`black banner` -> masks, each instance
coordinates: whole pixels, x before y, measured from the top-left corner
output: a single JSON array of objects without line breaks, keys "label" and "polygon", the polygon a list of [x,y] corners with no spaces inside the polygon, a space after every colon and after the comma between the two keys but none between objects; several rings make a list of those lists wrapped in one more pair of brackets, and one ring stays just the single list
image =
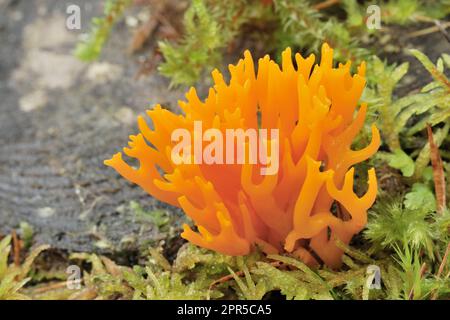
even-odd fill
[{"label": "black banner", "polygon": [[110,319],[122,319],[126,320],[143,319],[230,319],[301,319],[329,317],[331,319],[377,317],[381,319],[388,317],[394,318],[399,311],[402,315],[401,319],[411,316],[418,317],[420,312],[438,314],[442,311],[444,315],[450,305],[449,301],[312,301],[220,301],[213,301],[8,301],[0,301],[0,309],[5,316],[10,312],[20,319],[23,312],[32,312],[47,319],[62,319],[68,316],[83,319]]}]

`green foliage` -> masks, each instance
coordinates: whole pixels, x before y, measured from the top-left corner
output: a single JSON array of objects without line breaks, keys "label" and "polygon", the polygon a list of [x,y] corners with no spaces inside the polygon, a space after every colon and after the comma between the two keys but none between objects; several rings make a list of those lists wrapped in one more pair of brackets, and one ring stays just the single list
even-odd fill
[{"label": "green foliage", "polygon": [[397,0],[393,1],[386,2],[384,9],[390,14],[386,15],[385,22],[390,23],[395,22],[402,25],[408,23],[416,12],[418,11],[419,7],[419,0]]},{"label": "green foliage", "polygon": [[33,227],[29,224],[26,222],[21,222],[20,225],[20,229],[21,237],[24,243],[24,248],[29,248],[31,245],[32,240],[34,233]]},{"label": "green foliage", "polygon": [[218,49],[224,45],[220,35],[220,28],[215,18],[210,15],[205,4],[202,0],[194,0],[184,16],[185,36],[179,44],[173,45],[166,41],[159,44],[160,49],[166,60],[159,68],[161,74],[171,77],[173,85],[186,84],[192,84],[199,78],[204,68],[211,68],[219,61]]},{"label": "green foliage", "polygon": [[378,57],[374,56],[372,60],[369,64],[369,73],[372,76],[368,79],[373,85],[373,87],[367,90],[373,90],[373,92],[369,92],[369,96],[376,96],[378,99],[378,103],[371,105],[371,109],[376,110],[380,116],[378,123],[378,125],[383,135],[384,139],[392,151],[396,150],[400,147],[400,143],[398,135],[401,127],[396,126],[396,117],[399,113],[398,108],[394,103],[392,95],[395,88],[399,82],[407,72],[409,65],[408,63],[404,63],[399,66],[393,65],[389,66],[381,61]]},{"label": "green foliage", "polygon": [[[406,198],[405,204],[399,199],[385,196],[380,198],[369,212],[370,218],[365,233],[365,237],[372,242],[376,251],[383,248],[409,244],[415,249],[425,249],[430,258],[434,258],[434,246],[433,241],[439,237],[438,225],[435,222],[435,214],[430,209],[431,205],[423,206],[419,208],[410,208],[416,206],[417,202],[413,202],[410,197]],[[416,187],[415,192],[424,192],[420,187]]]},{"label": "green foliage", "polygon": [[347,297],[361,299],[366,280],[366,265],[360,265],[346,255],[346,262],[353,266],[352,270],[335,272],[327,270],[314,271],[298,260],[292,257],[275,255],[265,258],[258,253],[243,257],[232,257],[219,254],[187,244],[180,251],[172,266],[157,250],[151,250],[151,255],[145,265],[131,268],[119,266],[107,258],[97,256],[93,254],[73,254],[70,259],[85,261],[91,263],[91,272],[85,271],[83,278],[84,286],[80,293],[73,295],[73,299],[86,298],[85,293],[91,293],[90,298],[105,299],[119,298],[124,299],[214,299],[218,298],[260,300],[272,291],[279,291],[288,299],[339,299]]},{"label": "green foliage", "polygon": [[383,22],[389,24],[395,24],[404,25],[427,20],[445,18],[450,12],[450,2],[447,0],[391,0],[383,3],[382,9],[383,13]]},{"label": "green foliage", "polygon": [[[228,269],[240,290],[241,295],[247,300],[261,300],[264,296],[268,290],[267,289],[266,285],[263,281],[259,281],[256,285],[250,274],[248,267],[245,264],[243,267],[243,271],[245,278],[246,283],[244,283],[238,275],[230,268]],[[287,299],[289,299],[289,293],[283,292],[282,288],[279,288],[283,294],[287,295]]]},{"label": "green foliage", "polygon": [[434,65],[428,58],[428,57],[418,50],[410,50],[411,53],[418,59],[431,75],[433,77],[434,81],[429,84],[422,89],[422,93],[428,93],[427,96],[431,98],[432,102],[428,104],[416,114],[420,114],[424,112],[429,112],[429,117],[420,121],[408,130],[408,135],[411,135],[425,128],[427,122],[432,126],[448,121],[450,118],[450,82],[444,73],[445,65],[450,68],[450,55],[445,54],[437,61],[437,65]]},{"label": "green foliage", "polygon": [[[223,49],[229,46],[239,35],[243,25],[247,24],[275,26],[265,35],[257,34],[260,43],[265,43],[266,50],[279,52],[287,47],[309,53],[318,52],[323,42],[328,42],[335,50],[335,57],[339,60],[359,61],[368,58],[370,51],[364,48],[368,35],[379,36],[376,32],[367,28],[365,21],[367,4],[361,4],[353,0],[344,0],[335,5],[335,10],[324,11],[316,9],[317,1],[301,1],[273,0],[273,6],[265,5],[259,0],[233,0],[225,2],[214,0],[193,0],[185,16],[185,34],[182,41],[176,45],[164,41],[160,46],[166,61],[160,67],[161,72],[172,79],[172,84],[192,85],[200,78],[205,70],[210,71],[214,66],[218,66],[222,57]],[[416,0],[392,0],[383,4],[383,23],[392,24],[405,24],[445,17],[449,10],[445,3]],[[191,23],[197,17],[196,24]]]},{"label": "green foliage", "polygon": [[[73,254],[70,259],[91,262],[92,268],[90,272],[84,271],[84,292],[95,292],[96,298],[110,299],[119,297],[123,299],[169,300],[188,299],[201,299],[218,298],[224,295],[219,291],[210,287],[214,280],[228,273],[227,268],[236,264],[231,260],[236,260],[236,258],[218,255],[218,254],[191,246],[181,250],[173,266],[157,250],[153,248],[145,266],[123,267],[117,265],[106,257],[99,257],[94,254]],[[72,296],[78,299],[84,295],[80,294],[79,296]]]},{"label": "green foliage", "polygon": [[[209,276],[217,277],[228,273],[228,268],[233,268],[237,267],[237,258],[230,256],[222,255],[191,245],[184,245],[179,251],[173,265],[174,271],[183,273],[184,272],[188,272],[203,273]],[[248,257],[257,260],[260,258],[258,254],[254,256]]]},{"label": "green foliage", "polygon": [[371,31],[366,29],[363,17],[364,9],[354,1],[343,1],[343,7],[348,13],[346,21],[340,21],[336,16],[325,15],[313,7],[310,1],[299,1],[275,0],[275,13],[280,20],[280,28],[276,31],[277,49],[282,50],[289,46],[303,49],[309,52],[319,52],[323,42],[328,42],[335,50],[335,57],[338,59],[346,59],[359,60],[368,55],[369,51],[359,46],[360,44],[358,34],[364,27],[364,32]]},{"label": "green foliage", "polygon": [[408,300],[412,298],[416,299],[420,299],[425,297],[428,293],[424,292],[424,280],[422,277],[421,271],[422,267],[419,256],[419,250],[413,248],[407,244],[403,244],[403,247],[394,246],[397,256],[395,259],[400,266],[402,271],[399,274],[402,281],[401,298]]},{"label": "green foliage", "polygon": [[134,201],[130,201],[130,207],[134,212],[137,218],[141,221],[149,222],[154,225],[159,229],[163,231],[169,227],[168,224],[170,221],[169,213],[166,211],[161,209],[157,209],[149,211],[144,210],[140,205],[140,204]]},{"label": "green foliage", "polygon": [[[423,268],[423,262],[419,257],[419,248],[415,249],[407,244],[403,246],[394,245],[395,255],[385,258],[381,258],[375,261],[361,252],[339,242],[337,243],[345,252],[342,259],[345,266],[339,271],[320,269],[313,271],[296,259],[283,256],[270,256],[268,257],[284,263],[289,269],[269,267],[265,264],[263,268],[260,267],[262,262],[258,262],[256,271],[251,270],[252,274],[265,274],[269,282],[274,284],[273,288],[277,288],[288,294],[290,298],[319,299],[408,299],[412,298],[417,299],[432,298],[443,298],[448,297],[449,289],[449,263],[442,267],[443,273],[434,275]],[[367,272],[369,265],[375,265],[380,268],[382,285],[381,289],[369,289],[368,282],[369,278]],[[256,277],[256,283],[261,280]],[[288,276],[293,276],[287,280]]]},{"label": "green foliage", "polygon": [[71,260],[83,260],[91,263],[92,268],[90,272],[85,272],[83,278],[85,286],[92,290],[105,299],[109,299],[116,295],[116,296],[121,295],[125,297],[132,292],[128,286],[124,283],[123,278],[129,268],[118,266],[106,257],[99,257],[94,254],[71,254]]},{"label": "green foliage", "polygon": [[[414,184],[410,192],[406,194],[404,198],[384,195],[378,198],[377,202],[369,212],[369,216],[367,228],[364,233],[365,238],[370,241],[372,246],[369,252],[380,257],[389,255],[389,259],[382,266],[383,274],[382,278],[386,291],[386,299],[445,299],[449,297],[450,279],[450,264],[445,256],[450,247],[450,214],[448,210],[440,214],[436,213],[436,199],[431,187],[432,183],[431,167],[423,172],[422,178],[423,182]],[[393,249],[394,253],[389,253],[389,249]],[[378,265],[381,260],[377,260]]]},{"label": "green foliage", "polygon": [[420,210],[425,211],[432,212],[436,211],[436,200],[434,194],[432,190],[428,185],[421,183],[416,183],[412,186],[412,190],[408,193],[405,196],[404,204],[406,209],[415,210]]},{"label": "green foliage", "polygon": [[[442,272],[435,274],[425,273],[422,267],[423,261],[420,257],[418,248],[414,248],[408,244],[396,244],[392,245],[396,255],[375,260],[360,251],[339,242],[337,244],[344,252],[342,259],[344,266],[337,271],[324,268],[312,269],[296,258],[290,256],[272,255],[266,256],[256,253],[243,257],[232,257],[223,255],[188,244],[181,248],[176,259],[171,265],[157,249],[151,249],[146,263],[132,267],[119,266],[107,257],[84,253],[71,254],[71,261],[82,261],[91,266],[83,272],[83,283],[81,289],[69,295],[57,290],[47,292],[45,296],[30,292],[33,298],[76,299],[133,299],[137,300],[218,299],[237,299],[258,300],[267,298],[273,291],[278,291],[287,299],[364,299],[414,299],[448,297],[449,293],[448,279],[449,263],[442,267]],[[369,265],[377,265],[381,270],[382,289],[370,289],[368,269]]]},{"label": "green foliage", "polygon": [[[161,43],[160,47],[166,60],[160,67],[161,73],[171,78],[173,85],[183,84],[191,85],[198,81],[204,70],[211,71],[214,66],[218,66],[222,56],[222,51],[238,37],[243,25],[255,23],[257,25],[274,25],[273,33],[266,36],[258,35],[259,41],[265,42],[267,50],[274,50],[278,52],[289,46],[301,51],[318,53],[323,42],[328,42],[335,50],[335,58],[342,60],[350,59],[356,62],[368,58],[370,51],[363,47],[363,42],[367,40],[367,34],[377,35],[365,25],[366,5],[353,0],[345,0],[336,5],[339,9],[323,13],[315,7],[315,1],[301,1],[273,0],[273,7],[262,5],[262,1],[256,0],[232,0],[227,2],[212,0],[193,0],[191,6],[185,14],[185,34],[183,39],[180,43],[175,45],[168,42]],[[396,0],[390,1],[383,5],[383,23],[394,24],[406,24],[423,19],[440,18],[445,16],[444,12],[448,11],[444,4],[432,3],[416,0]],[[341,11],[346,12],[343,19]],[[191,23],[196,17],[196,24]]]},{"label": "green foliage", "polygon": [[29,297],[21,293],[22,288],[32,279],[27,275],[29,274],[34,260],[41,252],[49,248],[49,246],[43,245],[36,248],[29,254],[22,265],[9,264],[8,259],[11,249],[11,236],[7,236],[0,241],[0,300],[20,300],[29,299]]},{"label": "green foliage", "polygon": [[389,166],[396,169],[399,169],[405,177],[410,177],[414,174],[415,164],[413,159],[401,149],[396,149],[391,153],[380,153],[378,156],[379,158],[387,160]]},{"label": "green foliage", "polygon": [[[198,81],[204,74],[219,66],[224,49],[229,47],[241,35],[244,25],[250,25],[265,31],[257,35],[258,39],[269,51],[280,51],[289,46],[301,51],[318,52],[322,43],[326,41],[335,48],[335,58],[355,61],[368,58],[369,50],[363,48],[369,35],[379,37],[377,33],[367,28],[365,23],[367,4],[361,4],[353,0],[343,0],[333,6],[333,10],[318,10],[316,0],[302,1],[274,0],[272,4],[265,4],[260,0],[232,0],[228,1],[208,0],[192,0],[184,16],[184,28],[181,40],[160,42],[159,46],[165,60],[159,67],[160,72],[171,79],[171,85],[191,85]],[[430,21],[444,17],[450,12],[448,0],[442,1],[408,0],[391,0],[383,3],[383,24],[398,24],[402,25],[419,21]],[[77,45],[76,56],[85,61],[91,61],[98,58],[104,44],[108,38],[114,25],[119,19],[127,7],[131,4],[131,0],[107,0],[105,4],[105,13],[103,17],[93,19],[91,31],[87,39]]]},{"label": "green foliage", "polygon": [[191,85],[199,80],[206,70],[209,72],[219,65],[222,58],[222,49],[226,48],[237,35],[242,25],[251,19],[260,15],[265,10],[260,0],[233,0],[229,1],[205,0],[193,0],[184,17],[184,36],[178,43],[174,44],[168,41],[159,42],[160,49],[165,59],[159,68],[160,73],[171,78],[171,85]]},{"label": "green foliage", "polygon": [[75,50],[75,56],[84,61],[92,61],[98,59],[101,53],[103,47],[109,36],[114,25],[122,15],[124,10],[131,4],[131,0],[106,0],[104,6],[104,16],[93,18],[91,25],[91,30],[87,38],[83,41],[79,42]]},{"label": "green foliage", "polygon": [[[290,257],[276,255],[272,255],[268,258],[295,268],[293,271],[283,270],[279,270],[267,264],[258,263],[258,268],[256,274],[259,272],[264,277],[268,284],[268,288],[272,290],[278,288],[285,293],[287,299],[291,298],[300,299],[333,299],[332,292],[333,287],[318,274],[308,267],[301,261]],[[290,282],[289,276],[297,280],[294,282]]]},{"label": "green foliage", "polygon": [[396,264],[389,264],[384,270],[383,282],[388,290],[386,297],[390,299],[432,299],[448,297],[450,282],[449,275],[450,263],[443,261],[446,249],[449,245],[450,215],[448,211],[440,215],[436,214],[436,201],[434,195],[428,185],[420,183],[416,183],[404,199],[384,196],[380,198],[370,212],[369,221],[364,236],[373,243],[370,252],[383,255],[387,253],[386,249],[393,248],[395,252],[390,255]]},{"label": "green foliage", "polygon": [[397,66],[388,66],[375,56],[369,65],[370,69],[369,74],[373,74],[370,80],[372,86],[364,93],[374,102],[371,106],[372,112],[379,114],[378,123],[385,141],[392,153],[378,153],[378,157],[387,161],[390,166],[401,170],[404,177],[413,177],[416,181],[421,179],[423,172],[430,162],[430,147],[428,142],[424,143],[421,150],[417,150],[415,160],[412,156],[414,152],[406,152],[402,150],[401,140],[405,146],[421,144],[417,141],[424,138],[415,135],[424,130],[427,124],[434,126],[445,124],[436,129],[433,135],[437,146],[441,145],[448,134],[450,127],[450,83],[444,73],[444,64],[448,64],[449,58],[446,54],[441,57],[435,66],[423,53],[416,50],[411,50],[412,54],[420,61],[433,77],[434,81],[428,84],[418,93],[412,94],[396,99],[393,93],[395,88],[407,72],[408,68],[408,63]]},{"label": "green foliage", "polygon": [[[298,276],[298,272],[292,271],[282,271],[267,263],[259,262],[256,269],[252,271],[254,275],[258,276],[259,279],[258,284],[264,288],[264,291],[278,290],[289,300],[303,300],[313,298],[310,285],[303,281]],[[331,297],[328,293],[329,299]],[[250,298],[246,297],[248,299],[252,299]]]}]

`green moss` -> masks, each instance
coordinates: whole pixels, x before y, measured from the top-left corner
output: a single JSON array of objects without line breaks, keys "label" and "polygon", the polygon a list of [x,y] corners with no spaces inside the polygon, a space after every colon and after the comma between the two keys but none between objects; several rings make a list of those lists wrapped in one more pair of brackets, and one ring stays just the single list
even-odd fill
[{"label": "green moss", "polygon": [[29,297],[22,293],[23,287],[32,279],[27,275],[29,275],[33,262],[40,253],[48,248],[48,246],[44,245],[38,247],[31,251],[23,263],[19,265],[15,265],[14,263],[9,264],[8,260],[11,250],[11,236],[7,236],[0,241],[0,300],[18,300],[29,299]]}]

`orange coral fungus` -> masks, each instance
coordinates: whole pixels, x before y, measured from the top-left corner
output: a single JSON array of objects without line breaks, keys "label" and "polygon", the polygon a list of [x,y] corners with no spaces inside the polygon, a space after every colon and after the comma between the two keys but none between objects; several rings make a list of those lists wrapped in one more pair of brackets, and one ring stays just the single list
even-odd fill
[{"label": "orange coral fungus", "polygon": [[[196,224],[198,233],[185,224],[182,237],[197,245],[228,255],[246,255],[257,245],[266,253],[291,252],[311,266],[321,261],[333,268],[340,267],[342,252],[336,245],[336,238],[346,243],[366,225],[367,210],[376,199],[377,183],[374,169],[368,170],[368,191],[360,198],[353,191],[354,165],[367,159],[377,151],[381,138],[376,127],[372,125],[372,140],[366,148],[357,151],[351,150],[352,141],[363,126],[368,105],[362,103],[354,117],[355,110],[365,85],[365,63],[359,65],[357,74],[351,75],[350,62],[333,67],[333,50],[324,43],[320,64],[315,64],[315,55],[304,58],[299,54],[295,54],[296,68],[293,63],[290,48],[282,52],[282,68],[267,56],[259,60],[257,74],[250,52],[246,51],[243,58],[235,65],[230,65],[231,80],[227,84],[218,70],[212,72],[214,85],[205,101],[199,99],[193,87],[187,94],[187,102],[178,103],[185,114],[177,115],[158,106],[147,112],[153,123],[153,130],[148,127],[143,117],[138,118],[140,134],[130,137],[129,148],[124,148],[124,154],[139,160],[140,166],[137,170],[125,163],[120,152],[105,162],[130,181],[137,184],[154,197],[182,209]],[[171,155],[176,142],[171,135],[175,129],[182,128],[195,135],[194,128],[197,121],[201,122],[204,128],[214,128],[223,133],[228,129],[279,129],[279,167],[275,174],[265,175],[261,173],[262,164],[235,162],[231,164],[175,161]],[[265,146],[274,142],[269,139],[264,139]],[[204,139],[200,142],[202,147],[209,145]],[[250,145],[241,141],[241,147]]]}]

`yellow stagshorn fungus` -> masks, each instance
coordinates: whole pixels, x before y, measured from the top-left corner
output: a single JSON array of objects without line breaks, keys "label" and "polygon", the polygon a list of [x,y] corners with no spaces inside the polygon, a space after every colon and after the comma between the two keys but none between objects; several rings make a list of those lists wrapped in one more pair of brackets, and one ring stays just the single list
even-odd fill
[{"label": "yellow stagshorn fungus", "polygon": [[[129,148],[124,148],[124,154],[139,160],[139,169],[131,168],[119,153],[104,162],[128,180],[139,185],[155,198],[181,208],[196,223],[198,233],[185,224],[182,237],[197,245],[228,255],[246,255],[257,245],[266,253],[291,252],[311,266],[321,261],[330,267],[337,268],[341,263],[342,250],[335,245],[337,239],[347,244],[366,224],[368,210],[376,199],[377,183],[374,168],[368,170],[368,191],[360,198],[353,191],[354,165],[367,159],[376,152],[380,144],[380,136],[376,127],[372,125],[372,140],[368,146],[358,151],[351,150],[352,141],[362,128],[368,107],[363,102],[354,117],[355,111],[365,85],[365,63],[359,65],[357,74],[351,75],[350,62],[333,67],[333,50],[324,43],[320,64],[315,64],[315,55],[304,58],[299,54],[295,54],[296,68],[293,63],[290,48],[282,52],[282,67],[268,57],[260,58],[256,75],[252,56],[247,50],[238,64],[229,66],[231,78],[227,84],[218,70],[212,72],[214,84],[204,102],[199,99],[193,87],[187,94],[187,101],[178,103],[185,114],[177,115],[158,106],[147,112],[153,123],[153,130],[148,126],[142,116],[138,118],[140,133],[130,137]],[[171,158],[172,148],[176,145],[171,136],[174,129],[183,128],[193,133],[196,121],[201,121],[204,128],[215,128],[224,133],[226,129],[279,129],[279,167],[276,174],[264,175],[260,173],[261,164],[232,164],[180,163]],[[339,209],[332,211],[333,203]],[[265,139],[266,146],[272,142]]]}]

